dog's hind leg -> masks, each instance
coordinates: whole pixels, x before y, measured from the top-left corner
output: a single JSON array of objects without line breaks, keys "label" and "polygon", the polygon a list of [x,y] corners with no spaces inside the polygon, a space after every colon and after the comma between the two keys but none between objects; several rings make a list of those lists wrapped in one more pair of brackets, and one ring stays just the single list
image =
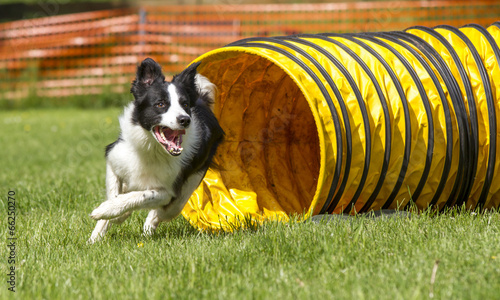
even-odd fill
[{"label": "dog's hind leg", "polygon": [[161,221],[160,220],[162,216],[163,212],[162,211],[163,209],[159,208],[161,209],[154,209],[149,212],[143,227],[143,235],[145,236],[149,236],[153,234],[156,230],[157,227]]},{"label": "dog's hind leg", "polygon": [[169,221],[178,216],[182,210],[184,206],[186,201],[180,201],[174,198],[171,203],[160,208],[156,209],[150,211],[146,220],[143,227],[143,235],[148,236],[153,234],[160,223]]},{"label": "dog's hind leg", "polygon": [[146,236],[153,235],[156,230],[156,229],[161,222],[164,222],[169,221],[178,215],[179,214],[172,215],[171,211],[168,209],[169,205],[164,206],[164,207],[156,209],[150,211],[146,220],[143,227],[143,235]]},{"label": "dog's hind leg", "polygon": [[173,219],[179,215],[184,207],[191,196],[193,192],[200,183],[205,173],[203,172],[199,172],[190,176],[186,181],[181,191],[177,196],[178,197],[173,197],[169,203],[158,208],[156,208],[150,211],[146,220],[143,227],[143,235],[150,235],[154,233],[159,223],[169,221]]}]

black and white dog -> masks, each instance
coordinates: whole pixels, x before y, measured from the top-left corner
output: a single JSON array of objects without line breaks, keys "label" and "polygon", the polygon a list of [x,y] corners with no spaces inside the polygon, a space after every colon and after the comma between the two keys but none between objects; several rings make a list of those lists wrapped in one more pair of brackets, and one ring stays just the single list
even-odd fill
[{"label": "black and white dog", "polygon": [[90,244],[99,241],[113,223],[121,224],[134,210],[145,209],[151,210],[143,226],[144,234],[152,234],[160,222],[168,221],[179,215],[191,195],[201,182],[224,135],[223,131],[211,110],[215,99],[215,86],[205,77],[197,73],[198,63],[193,64],[173,78],[172,82],[166,82],[160,65],[148,57],[138,66],[136,79],[133,81],[131,90],[135,100],[125,107],[123,115],[119,118],[121,133],[117,140],[106,147],[106,157],[107,161],[106,180],[107,199],[89,215],[98,222],[89,240]]}]

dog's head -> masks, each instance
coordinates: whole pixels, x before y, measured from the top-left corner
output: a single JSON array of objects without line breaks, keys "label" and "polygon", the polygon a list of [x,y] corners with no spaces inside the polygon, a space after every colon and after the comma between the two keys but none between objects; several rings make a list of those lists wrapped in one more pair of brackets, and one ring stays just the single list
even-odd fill
[{"label": "dog's head", "polygon": [[161,66],[152,59],[148,58],[142,62],[137,71],[136,79],[133,81],[131,91],[135,98],[134,103],[133,122],[142,126],[145,130],[150,131],[153,136],[171,156],[179,156],[184,148],[181,147],[182,139],[191,123],[191,108],[195,106],[199,95],[195,80],[197,72],[196,70],[200,63],[193,64],[173,78],[172,82],[166,82],[163,74],[161,70]]}]

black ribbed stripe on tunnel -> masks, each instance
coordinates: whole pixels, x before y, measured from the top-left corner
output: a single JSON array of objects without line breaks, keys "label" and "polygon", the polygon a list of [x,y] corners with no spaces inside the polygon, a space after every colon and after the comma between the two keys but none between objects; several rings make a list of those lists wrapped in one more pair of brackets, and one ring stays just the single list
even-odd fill
[{"label": "black ribbed stripe on tunnel", "polygon": [[336,166],[334,172],[334,177],[331,184],[327,199],[333,198],[338,182],[342,165],[342,160],[343,144],[340,124],[337,113],[332,100],[324,85],[314,72],[302,61],[289,52],[276,46],[257,42],[271,42],[275,43],[283,41],[270,38],[249,38],[247,39],[240,40],[227,45],[226,47],[234,46],[262,48],[277,52],[289,58],[302,68],[314,81],[320,90],[328,105],[331,114],[333,118],[333,121],[336,134],[337,144],[337,157]]},{"label": "black ribbed stripe on tunnel", "polygon": [[[468,158],[469,154],[468,144],[468,135],[469,135],[467,123],[466,111],[460,96],[461,92],[456,81],[448,67],[439,54],[431,45],[421,38],[412,34],[405,32],[399,32],[392,34],[402,40],[414,45],[429,61],[434,67],[440,75],[446,86],[453,106],[454,116],[456,118],[459,138],[459,161],[457,169],[457,175],[451,192],[445,204],[441,210],[455,202],[458,197],[462,197],[468,181],[468,171],[471,167],[471,162]],[[453,151],[453,139],[448,141],[449,151]],[[448,168],[448,177],[451,166],[451,159]],[[446,97],[442,100],[446,101]],[[431,202],[431,205],[436,204]]]},{"label": "black ribbed stripe on tunnel", "polygon": [[377,33],[373,35],[388,40],[399,45],[408,51],[417,59],[427,72],[434,84],[439,94],[445,115],[446,129],[446,137],[447,141],[446,150],[445,161],[441,178],[437,188],[430,203],[431,207],[435,205],[439,199],[446,183],[451,166],[451,162],[453,147],[453,133],[450,113],[446,97],[439,81],[435,74],[427,62],[420,55],[420,54],[407,44],[386,33]]},{"label": "black ribbed stripe on tunnel", "polygon": [[[331,77],[326,71],[323,67],[317,69],[321,72],[321,73],[332,89],[339,103],[343,118],[346,132],[346,150],[347,148],[346,157],[346,162],[344,174],[342,181],[337,191],[333,197],[329,197],[323,206],[320,213],[323,214],[327,212],[330,205],[333,203],[337,204],[341,197],[345,188],[349,174],[350,170],[352,153],[352,136],[350,123],[348,113],[342,95],[333,81]],[[286,38],[298,43],[313,47],[327,57],[340,69],[340,64],[335,57],[320,47],[312,43],[297,38],[291,37],[281,37]],[[347,77],[350,74],[345,73]]]},{"label": "black ribbed stripe on tunnel", "polygon": [[[371,155],[371,134],[367,110],[361,94],[358,88],[349,72],[345,68],[342,64],[338,63],[337,67],[338,67],[341,72],[349,83],[355,95],[357,100],[360,107],[361,112],[363,116],[363,120],[365,132],[365,148],[366,146],[364,165],[362,175],[356,191],[347,207],[344,209],[344,213],[350,213],[360,195],[366,181],[368,173],[370,163]],[[303,50],[296,46],[286,42],[283,42],[279,44],[289,47],[293,50],[299,53],[311,61],[322,74],[326,75],[325,79],[330,76],[328,74],[324,69],[313,57]]]},{"label": "black ribbed stripe on tunnel", "polygon": [[465,34],[458,29],[446,25],[434,27],[437,28],[442,28],[450,31],[457,35],[467,46],[472,54],[473,57],[480,74],[485,91],[486,100],[488,109],[488,114],[490,143],[486,176],[480,196],[476,205],[476,207],[486,202],[494,171],[496,150],[496,119],[491,86],[489,80],[488,74],[480,56],[473,44]]},{"label": "black ribbed stripe on tunnel", "polygon": [[372,37],[373,34],[367,33],[363,33],[361,34],[353,34],[353,36],[370,41],[387,49],[395,55],[405,67],[412,78],[420,94],[426,113],[429,126],[428,129],[428,144],[424,169],[420,180],[415,190],[411,196],[411,200],[407,206],[412,202],[416,203],[419,196],[422,191],[427,180],[431,164],[434,145],[434,126],[432,118],[432,114],[426,92],[418,76],[411,66],[411,64],[397,51],[393,47],[379,39]]},{"label": "black ribbed stripe on tunnel", "polygon": [[[490,178],[489,182],[488,191],[483,191],[486,193],[484,197],[480,197],[479,201],[477,202],[476,207],[482,209],[487,200],[488,192],[491,185],[494,174],[494,169],[496,161],[496,153],[498,149],[496,149],[497,139],[497,121],[496,110],[494,106],[495,101],[497,100],[493,99],[492,89],[493,87],[490,86],[490,91],[493,105],[491,110],[491,114],[494,120],[493,124],[490,121],[490,155],[493,159],[492,158],[491,169],[489,164],[488,166],[487,173],[487,178]],[[476,24],[470,24],[462,27],[467,28],[473,28],[481,32],[491,46],[496,58],[497,66],[500,62],[500,51],[494,39],[488,31],[484,28]],[[500,79],[496,78],[492,78],[492,80],[500,80]],[[488,106],[489,111],[491,106]],[[485,74],[489,77],[488,73]],[[488,80],[488,85],[490,82]],[[500,106],[500,103],[497,104]]]},{"label": "black ribbed stripe on tunnel", "polygon": [[381,55],[372,48],[362,41],[349,35],[342,35],[343,38],[355,43],[364,49],[372,55],[383,65],[391,79],[397,91],[402,103],[405,121],[405,145],[402,164],[397,181],[390,195],[382,207],[382,209],[387,209],[391,205],[398,193],[404,180],[408,166],[411,149],[412,134],[411,133],[411,123],[408,105],[406,96],[397,76]]},{"label": "black ribbed stripe on tunnel", "polygon": [[[339,47],[354,59],[362,68],[371,80],[379,98],[384,113],[385,133],[386,138],[385,143],[385,150],[383,162],[379,179],[374,190],[363,207],[359,212],[361,213],[368,210],[376,198],[384,182],[386,176],[391,154],[391,132],[390,117],[387,105],[387,101],[375,77],[364,61],[355,53],[345,45],[337,41],[326,36],[318,35],[301,35],[298,37],[309,37],[321,39],[329,42]],[[331,61],[336,61],[332,54],[314,44],[309,42],[307,45],[311,46],[324,53]],[[327,34],[329,36],[344,37],[341,35]]]},{"label": "black ribbed stripe on tunnel", "polygon": [[[469,116],[467,113],[461,94],[460,88],[458,87],[459,95],[460,97],[458,102],[459,106],[463,107],[465,122],[468,134],[467,138],[469,154],[465,156],[469,162],[466,166],[464,177],[464,186],[462,186],[456,202],[457,205],[462,205],[468,198],[474,182],[474,178],[477,170],[478,158],[478,119],[474,97],[470,81],[466,71],[458,55],[452,45],[438,32],[431,28],[420,26],[417,26],[406,29],[409,30],[414,29],[422,31],[437,39],[448,51],[458,71],[465,90],[465,95],[469,101],[468,100]],[[446,203],[451,205],[453,203]],[[441,55],[438,56],[442,59]],[[455,81],[453,82],[459,84]]]},{"label": "black ribbed stripe on tunnel", "polygon": [[[361,94],[352,77],[345,67],[342,65],[332,56],[337,63],[336,65],[349,83],[355,95],[361,110],[363,117],[366,138],[365,143],[366,151],[363,172],[358,187],[349,204],[344,210],[344,213],[349,213],[354,206],[363,188],[367,178],[371,155],[371,135],[367,110]],[[273,42],[283,45],[299,53],[309,60],[320,72],[325,79],[331,77],[328,73],[310,54],[298,47],[285,41],[273,39]],[[342,195],[339,190],[336,195]],[[328,81],[330,85],[333,81]],[[329,194],[328,200],[331,199]]]}]

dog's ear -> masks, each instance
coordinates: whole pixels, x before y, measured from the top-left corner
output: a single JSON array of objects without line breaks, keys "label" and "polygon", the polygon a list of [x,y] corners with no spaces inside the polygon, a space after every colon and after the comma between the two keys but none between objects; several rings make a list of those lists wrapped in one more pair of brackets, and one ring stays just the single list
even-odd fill
[{"label": "dog's ear", "polygon": [[180,73],[173,78],[172,82],[184,88],[188,94],[190,98],[191,105],[195,104],[197,99],[199,96],[198,89],[195,82],[195,77],[197,73],[197,69],[201,62],[197,62],[192,64]]},{"label": "dog's ear", "polygon": [[139,94],[149,88],[153,83],[157,81],[164,82],[165,78],[162,72],[160,65],[150,58],[146,58],[146,59],[142,61],[141,65],[137,67],[136,79],[133,81],[131,91],[134,95]]}]

